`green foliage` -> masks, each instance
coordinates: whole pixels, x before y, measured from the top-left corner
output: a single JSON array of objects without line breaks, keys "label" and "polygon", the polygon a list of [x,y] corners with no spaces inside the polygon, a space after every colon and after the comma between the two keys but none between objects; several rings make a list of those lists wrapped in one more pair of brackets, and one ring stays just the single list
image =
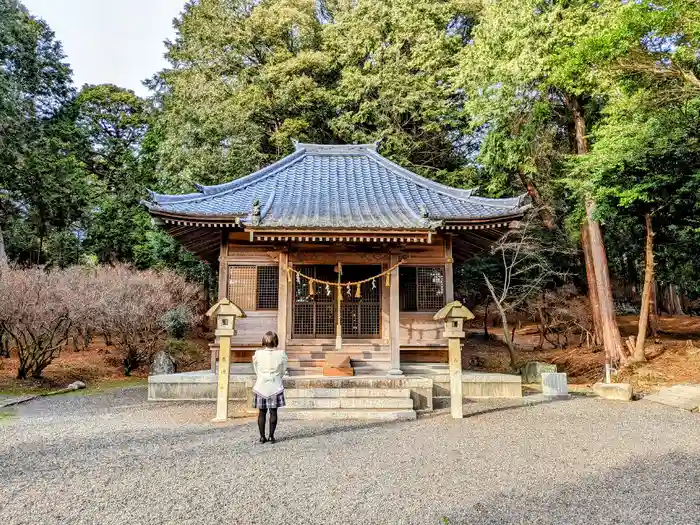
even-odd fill
[{"label": "green foliage", "polygon": [[193,255],[183,250],[181,246],[171,237],[161,231],[150,231],[146,233],[144,243],[134,246],[134,262],[138,268],[173,269],[190,281],[201,284],[209,293],[212,297],[216,297],[216,280],[212,269],[210,265],[198,259]]},{"label": "green foliage", "polygon": [[[29,15],[23,7],[12,0],[1,0],[0,5],[0,58],[4,66],[0,71],[0,163],[0,186],[6,197],[0,208],[0,229],[11,229],[19,236],[10,235],[8,242],[8,255],[13,259],[23,254],[35,262],[44,262],[43,245],[52,232],[70,227],[82,218],[87,201],[88,186],[78,154],[79,135],[75,123],[75,115],[70,106],[72,97],[71,74],[60,44],[46,23]],[[35,246],[37,250],[25,249],[26,245]],[[23,242],[18,242],[18,237],[24,237]]]},{"label": "green foliage", "polygon": [[477,11],[474,3],[452,0],[441,2],[425,0],[410,2],[395,2],[382,0],[374,2],[342,2],[331,24],[325,26],[326,49],[340,69],[339,79],[332,92],[337,115],[330,124],[339,139],[348,143],[381,141],[383,153],[403,165],[429,176],[435,176],[439,170],[455,171],[465,164],[465,157],[474,147],[463,134],[467,120],[460,110],[461,98],[455,91],[452,80],[459,66],[459,53],[469,40]]},{"label": "green foliage", "polygon": [[[696,202],[700,174],[700,11],[695,0],[542,2],[538,0],[500,2],[408,0],[361,2],[346,0],[190,0],[175,22],[176,37],[166,45],[170,66],[153,77],[151,101],[112,84],[87,86],[75,94],[63,49],[46,23],[31,15],[16,0],[0,0],[0,207],[0,232],[11,261],[62,267],[90,260],[94,263],[130,263],[140,268],[171,268],[215,293],[214,269],[184,251],[173,239],[154,227],[140,203],[147,187],[166,192],[190,191],[193,183],[213,184],[243,176],[292,152],[292,139],[310,142],[381,142],[381,152],[410,169],[457,188],[478,186],[489,196],[509,196],[527,191],[555,212],[556,224],[575,238],[580,226],[584,198],[596,198],[598,218],[604,223],[609,262],[616,279],[638,283],[641,268],[645,213],[652,214],[656,234],[657,276],[662,283],[676,283],[687,293],[700,293],[698,208]],[[493,262],[481,257],[459,271],[462,288],[483,299],[482,273],[495,276]],[[577,259],[566,256],[552,261],[556,272],[582,273]],[[584,129],[591,152],[574,131],[575,116]]]},{"label": "green foliage", "polygon": [[326,80],[334,76],[333,65],[321,49],[322,24],[316,15],[316,3],[311,0],[270,0],[259,2],[244,0],[204,0],[188,3],[175,25],[177,37],[168,47],[167,57],[174,67],[161,72],[153,84],[160,88],[159,101],[163,108],[156,125],[163,138],[158,148],[162,183],[169,189],[190,189],[193,183],[211,184],[229,180],[249,173],[291,151],[291,139],[327,142],[332,136],[327,123],[332,116]]},{"label": "green foliage", "polygon": [[193,320],[193,316],[190,309],[180,305],[166,312],[162,321],[166,331],[169,337],[174,339],[181,340],[186,336],[191,327]]}]

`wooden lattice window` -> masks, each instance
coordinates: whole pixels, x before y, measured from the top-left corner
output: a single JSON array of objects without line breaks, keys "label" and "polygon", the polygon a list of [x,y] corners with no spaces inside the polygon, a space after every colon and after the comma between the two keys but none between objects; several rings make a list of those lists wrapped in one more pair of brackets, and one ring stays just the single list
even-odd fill
[{"label": "wooden lattice window", "polygon": [[[293,336],[303,338],[326,338],[335,336],[336,314],[336,287],[331,287],[327,290],[323,287],[316,286],[314,295],[310,295],[309,283],[307,279],[296,277],[294,287],[293,324]],[[304,275],[326,281],[333,281],[337,279],[337,275],[333,270],[333,265],[300,265],[295,268]]]},{"label": "wooden lattice window", "polygon": [[443,267],[401,267],[399,271],[400,305],[400,311],[437,311],[445,305],[445,287]]},{"label": "wooden lattice window", "polygon": [[[341,320],[343,337],[353,338],[376,337],[380,337],[381,289],[382,282],[378,279],[374,283],[368,282],[361,285],[361,298],[355,297],[356,290],[353,286],[350,290],[344,288],[341,306]],[[343,281],[359,281],[377,275],[381,272],[381,266],[352,266],[348,265],[344,267]]]},{"label": "wooden lattice window", "polygon": [[278,298],[279,270],[277,266],[232,265],[228,266],[228,298],[243,310],[273,310],[278,308]]},{"label": "wooden lattice window", "polygon": [[[327,288],[319,284],[311,296],[307,279],[295,279],[294,290],[293,321],[293,336],[300,338],[331,338],[336,335],[337,305],[337,288],[333,286]],[[361,285],[361,298],[355,297],[356,288],[342,289],[341,320],[343,337],[349,338],[380,337],[381,289],[381,281],[377,280],[374,285],[370,282]],[[342,281],[357,281],[381,273],[381,266],[345,265],[343,269]],[[338,279],[332,265],[303,265],[295,267],[304,275],[326,281],[334,282]]]}]

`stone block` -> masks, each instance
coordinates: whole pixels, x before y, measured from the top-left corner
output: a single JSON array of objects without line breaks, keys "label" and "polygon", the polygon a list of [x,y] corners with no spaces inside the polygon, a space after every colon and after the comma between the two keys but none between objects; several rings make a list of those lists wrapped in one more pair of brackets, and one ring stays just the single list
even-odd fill
[{"label": "stone block", "polygon": [[700,386],[688,384],[680,384],[663,389],[656,393],[648,395],[644,399],[650,401],[663,404],[684,410],[693,411],[700,411]]},{"label": "stone block", "polygon": [[334,377],[349,377],[354,376],[354,372],[353,368],[347,367],[343,368],[337,367],[323,366],[323,376]]},{"label": "stone block", "polygon": [[627,401],[631,401],[633,394],[633,389],[631,384],[625,383],[596,383],[593,387],[593,392],[600,397],[605,399]]},{"label": "stone block", "polygon": [[413,409],[413,402],[411,398],[401,398],[379,397],[377,398],[339,398],[340,404],[340,408],[347,409]]},{"label": "stone block", "polygon": [[520,371],[523,383],[540,383],[542,373],[556,373],[557,369],[556,365],[540,362],[532,361],[526,363],[521,367]]},{"label": "stone block", "polygon": [[161,350],[155,354],[153,361],[150,367],[150,375],[159,375],[174,374],[176,371],[176,367],[174,359],[167,353]]},{"label": "stone block", "polygon": [[285,408],[280,411],[280,418],[284,420],[359,420],[382,421],[403,421],[416,419],[416,412],[412,409],[380,410],[330,409],[326,410],[320,409],[311,409],[313,410],[297,409],[299,410]]},{"label": "stone block", "polygon": [[541,374],[542,388],[542,395],[549,397],[568,397],[568,390],[567,373],[557,373],[545,372]]},{"label": "stone block", "polygon": [[286,407],[290,409],[336,409],[341,408],[341,399],[337,397],[315,398],[292,397],[287,399],[286,400]]}]

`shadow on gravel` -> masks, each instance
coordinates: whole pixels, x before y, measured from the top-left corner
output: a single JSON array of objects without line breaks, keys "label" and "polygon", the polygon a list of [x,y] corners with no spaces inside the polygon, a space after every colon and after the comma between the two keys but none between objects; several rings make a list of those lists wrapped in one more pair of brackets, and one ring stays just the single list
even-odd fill
[{"label": "shadow on gravel", "polygon": [[[333,426],[325,428],[315,426],[316,422],[309,422],[310,426],[302,430],[296,429],[293,435],[282,436],[277,439],[277,442],[292,441],[349,432],[385,427],[404,425],[412,423],[412,421],[378,421],[373,423],[355,424],[350,423],[338,425],[337,423]],[[282,421],[279,427],[279,432],[283,432],[284,428],[283,424],[289,421]]]},{"label": "shadow on gravel", "polygon": [[530,524],[653,524],[687,524],[700,522],[700,456],[676,453],[646,459],[641,458],[618,468],[614,468],[599,475],[588,476],[577,482],[567,483],[553,489],[549,486],[544,486],[536,492],[503,492],[497,497],[485,499],[468,508],[453,508],[445,516],[450,525],[499,524],[523,523]]},{"label": "shadow on gravel", "polygon": [[[525,409],[536,406],[554,403],[568,402],[572,402],[585,397],[576,395],[568,398],[545,398],[541,396],[527,396],[520,399],[512,399],[506,398],[500,399],[496,398],[488,400],[468,400],[464,405],[463,418],[467,419],[488,414],[521,409]],[[450,408],[441,408],[433,411],[419,414],[419,419],[429,419],[450,416]]]}]

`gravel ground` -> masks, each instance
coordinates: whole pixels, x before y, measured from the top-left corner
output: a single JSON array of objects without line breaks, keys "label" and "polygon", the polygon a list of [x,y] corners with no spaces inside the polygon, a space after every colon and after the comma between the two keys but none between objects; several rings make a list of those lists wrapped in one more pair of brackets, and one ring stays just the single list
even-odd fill
[{"label": "gravel ground", "polygon": [[92,395],[72,395],[33,401],[0,419],[0,524],[168,524],[351,524],[471,524],[482,523],[525,524],[672,523],[700,523],[700,416],[645,402],[617,404],[587,397],[533,406],[513,406],[506,403],[469,404],[469,417],[456,422],[444,414],[393,424],[280,422],[277,445],[258,445],[254,420],[236,420],[219,427],[209,423],[214,407],[210,404],[147,404],[143,387]]}]

